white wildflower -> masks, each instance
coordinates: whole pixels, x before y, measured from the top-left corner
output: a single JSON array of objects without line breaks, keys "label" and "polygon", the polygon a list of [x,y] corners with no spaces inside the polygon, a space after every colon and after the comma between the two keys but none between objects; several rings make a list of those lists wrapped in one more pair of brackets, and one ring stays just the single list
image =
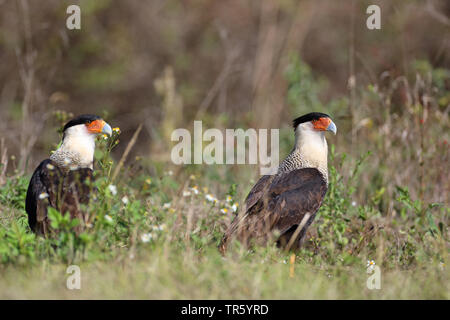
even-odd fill
[{"label": "white wildflower", "polygon": [[39,199],[41,200],[45,199],[49,197],[49,194],[45,192],[44,192],[39,195]]},{"label": "white wildflower", "polygon": [[146,233],[141,235],[141,240],[143,243],[147,243],[150,242],[150,241],[153,237],[154,236],[150,233]]},{"label": "white wildflower", "polygon": [[183,197],[187,197],[191,195],[191,192],[189,191],[183,191]]},{"label": "white wildflower", "polygon": [[169,209],[171,207],[171,203],[169,201],[168,203],[164,203],[163,206],[164,209]]},{"label": "white wildflower", "polygon": [[122,197],[121,201],[126,205],[128,204],[129,200],[127,196],[123,196],[125,197]]},{"label": "white wildflower", "polygon": [[221,213],[226,214],[228,213],[228,209],[226,208],[224,208],[220,210]]},{"label": "white wildflower", "polygon": [[236,212],[238,209],[238,205],[239,207],[238,203],[234,203],[231,207],[231,210],[232,208],[233,212]]},{"label": "white wildflower", "polygon": [[110,184],[108,187],[108,188],[113,196],[115,196],[117,193],[117,187],[114,185]]},{"label": "white wildflower", "polygon": [[374,269],[375,265],[375,261],[373,260],[368,260],[367,262],[367,266],[368,270],[372,270],[371,271]]},{"label": "white wildflower", "polygon": [[205,197],[206,200],[210,202],[216,203],[219,201],[211,194],[207,194]]},{"label": "white wildflower", "polygon": [[232,198],[229,194],[226,198],[226,202],[232,202],[233,199]]},{"label": "white wildflower", "polygon": [[352,201],[351,205],[354,207],[356,207],[357,203],[354,201]]},{"label": "white wildflower", "polygon": [[158,231],[162,231],[165,230],[166,226],[165,224],[160,224],[162,225],[158,225],[152,226],[152,230]]},{"label": "white wildflower", "polygon": [[198,186],[195,186],[189,189],[196,195],[199,194]]},{"label": "white wildflower", "polygon": [[107,222],[112,223],[113,221],[112,217],[108,215],[105,215],[104,217]]}]

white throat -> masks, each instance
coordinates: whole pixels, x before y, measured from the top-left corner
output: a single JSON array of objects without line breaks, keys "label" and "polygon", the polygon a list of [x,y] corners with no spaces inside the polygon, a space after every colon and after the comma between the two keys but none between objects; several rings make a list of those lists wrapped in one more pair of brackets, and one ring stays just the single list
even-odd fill
[{"label": "white throat", "polygon": [[305,161],[314,167],[319,168],[323,167],[327,169],[327,159],[328,149],[327,142],[325,138],[325,131],[319,131],[315,130],[310,122],[299,124],[295,133],[295,149],[299,151],[302,155]]},{"label": "white throat", "polygon": [[298,126],[295,132],[295,144],[293,150],[281,164],[279,168],[279,173],[289,172],[296,169],[305,168],[316,168],[321,172],[327,183],[328,181],[328,176],[327,159],[328,149],[324,131],[319,131],[315,130],[310,122],[303,123]]},{"label": "white throat", "polygon": [[95,139],[96,135],[89,132],[84,124],[69,127],[64,133],[63,140],[61,145],[50,158],[50,159],[54,161],[59,165],[65,168],[75,169],[82,168],[89,168],[93,169],[93,164],[95,148]]}]

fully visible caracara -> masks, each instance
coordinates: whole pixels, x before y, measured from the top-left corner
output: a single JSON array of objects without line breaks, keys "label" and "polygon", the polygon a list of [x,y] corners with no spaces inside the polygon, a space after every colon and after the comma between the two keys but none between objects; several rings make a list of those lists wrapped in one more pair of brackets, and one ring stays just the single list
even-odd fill
[{"label": "fully visible caracara", "polygon": [[96,135],[102,133],[112,135],[112,128],[97,115],[81,115],[69,121],[64,127],[62,142],[57,150],[47,159],[41,162],[33,174],[28,189],[26,199],[26,210],[30,227],[35,233],[47,236],[50,231],[50,223],[47,213],[49,205],[64,214],[68,212],[72,218],[78,218],[83,224],[85,217],[82,205],[88,204],[91,188],[87,182],[91,180],[93,175],[93,165]]},{"label": "fully visible caracara", "polygon": [[293,150],[280,165],[276,174],[262,176],[249,193],[242,210],[235,218],[226,232],[219,247],[223,254],[231,240],[235,238],[245,245],[256,244],[265,244],[270,239],[276,240],[278,246],[288,250],[301,247],[308,229],[322,203],[328,187],[327,156],[328,150],[325,132],[330,131],[336,134],[337,127],[327,114],[313,112],[302,116],[292,121],[295,132],[295,144]]}]

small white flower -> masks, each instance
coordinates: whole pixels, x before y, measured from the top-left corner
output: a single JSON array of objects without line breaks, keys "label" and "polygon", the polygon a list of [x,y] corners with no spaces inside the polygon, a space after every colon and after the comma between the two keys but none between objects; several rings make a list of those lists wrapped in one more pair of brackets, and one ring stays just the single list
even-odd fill
[{"label": "small white flower", "polygon": [[218,201],[213,195],[209,194],[208,193],[205,197],[206,200],[210,202],[217,203]]},{"label": "small white flower", "polygon": [[234,211],[232,212],[236,212],[238,209],[238,203],[234,203],[231,207],[231,209]]},{"label": "small white flower", "polygon": [[352,201],[351,205],[354,207],[358,204],[354,201]]},{"label": "small white flower", "polygon": [[195,186],[189,189],[196,195],[199,194],[198,186]]},{"label": "small white flower", "polygon": [[110,184],[108,187],[108,188],[113,196],[115,196],[117,193],[117,187],[114,185]]},{"label": "small white flower", "polygon": [[53,170],[55,168],[52,164],[48,163],[46,167],[48,168],[46,169]]},{"label": "small white flower", "polygon": [[166,170],[165,174],[171,176],[173,175],[173,171],[171,170],[167,171]]},{"label": "small white flower", "polygon": [[369,270],[373,270],[375,266],[376,265],[374,260],[368,260],[367,263],[367,267]]},{"label": "small white flower", "polygon": [[44,192],[39,195],[39,199],[41,200],[45,199],[49,197],[49,194],[45,192]]},{"label": "small white flower", "polygon": [[183,197],[187,197],[191,195],[191,192],[189,191],[183,191]]},{"label": "small white flower", "polygon": [[108,215],[105,215],[104,217],[107,222],[112,223],[113,221],[112,217]]},{"label": "small white flower", "polygon": [[141,240],[143,243],[147,243],[150,242],[150,241],[153,237],[154,236],[150,233],[146,233],[141,235]]},{"label": "small white flower", "polygon": [[228,213],[228,209],[226,208],[224,208],[220,210],[221,213],[226,214]]},{"label": "small white flower", "polygon": [[158,231],[162,231],[165,230],[166,226],[165,224],[160,224],[162,225],[158,225],[152,226],[152,230]]},{"label": "small white flower", "polygon": [[229,194],[226,198],[226,202],[232,202],[233,199],[232,198]]},{"label": "small white flower", "polygon": [[125,197],[122,197],[121,201],[126,205],[128,204],[129,200],[127,196],[123,196]]},{"label": "small white flower", "polygon": [[164,209],[169,209],[171,207],[171,203],[169,201],[168,203],[164,203],[163,206]]}]

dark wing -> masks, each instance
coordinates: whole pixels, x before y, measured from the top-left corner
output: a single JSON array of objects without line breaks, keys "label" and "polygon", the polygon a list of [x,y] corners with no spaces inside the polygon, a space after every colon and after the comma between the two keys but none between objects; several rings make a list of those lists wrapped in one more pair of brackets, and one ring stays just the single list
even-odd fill
[{"label": "dark wing", "polygon": [[304,235],[304,233],[314,218],[316,213],[320,206],[327,190],[327,185],[323,176],[317,169],[311,168],[292,170],[291,172],[274,177],[263,193],[253,205],[247,209],[245,213],[235,218],[224,237],[223,248],[226,248],[226,242],[233,236],[237,236],[238,239],[246,244],[251,240],[255,240],[255,242],[263,243],[272,237],[275,230],[282,236],[292,235],[297,226],[302,222],[303,217],[308,213],[308,218],[305,226],[300,234],[297,234],[299,241]]},{"label": "dark wing", "polygon": [[245,201],[245,208],[244,208],[246,211],[250,209],[253,205],[257,203],[265,192],[266,192],[272,181],[275,176],[273,175],[266,175],[261,177],[258,181],[253,187],[249,193]]},{"label": "dark wing", "polygon": [[41,162],[33,174],[27,191],[26,202],[26,210],[30,227],[35,233],[47,235],[49,231],[49,221],[46,209],[50,206],[63,213],[69,212],[72,217],[82,218],[83,213],[81,209],[81,204],[88,204],[91,188],[85,181],[92,179],[92,170],[87,168],[70,171],[66,174],[52,161],[48,159]]},{"label": "dark wing", "polygon": [[235,231],[239,223],[238,222],[244,219],[246,212],[252,208],[261,198],[267,190],[275,176],[273,175],[263,175],[257,182],[250,191],[245,200],[244,206],[239,212],[239,213],[234,219],[226,232],[223,237],[219,246],[219,250],[225,252],[228,242]]},{"label": "dark wing", "polygon": [[[277,241],[280,246],[285,247],[295,234],[295,238],[290,245],[295,244],[291,248],[300,247],[306,234],[307,229],[313,221],[317,212],[322,204],[327,191],[327,184],[323,176],[317,169],[311,168],[306,168],[293,171],[285,177],[281,177],[280,181],[271,190],[275,196],[269,205],[269,214],[275,215],[270,220],[274,222],[271,226],[271,231],[276,230],[280,235]],[[301,230],[296,230],[300,224]]]},{"label": "dark wing", "polygon": [[46,234],[48,225],[47,208],[48,206],[57,207],[57,198],[58,190],[60,187],[63,174],[53,161],[47,159],[42,161],[33,173],[27,192],[26,199],[26,210],[30,227],[35,233]]}]

